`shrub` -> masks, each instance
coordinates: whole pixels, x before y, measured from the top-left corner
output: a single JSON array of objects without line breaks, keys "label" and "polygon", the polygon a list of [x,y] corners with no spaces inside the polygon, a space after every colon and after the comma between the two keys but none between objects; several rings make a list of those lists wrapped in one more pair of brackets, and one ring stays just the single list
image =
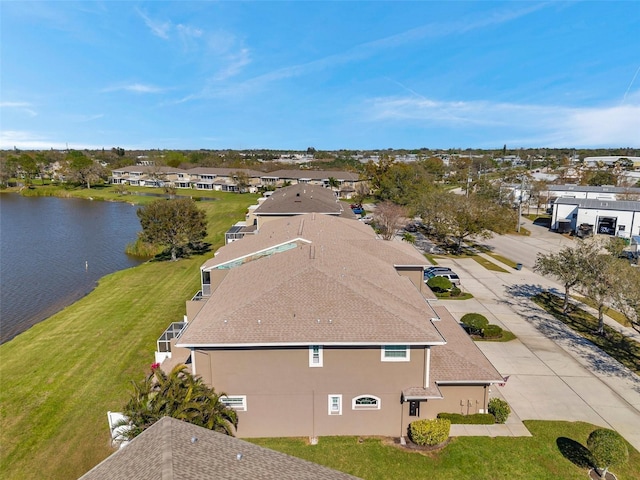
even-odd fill
[{"label": "shrub", "polygon": [[596,467],[603,470],[604,474],[601,474],[601,477],[606,477],[606,473],[609,467],[626,462],[629,454],[628,449],[624,440],[617,432],[609,429],[597,429],[590,434],[587,441],[587,445],[592,455]]},{"label": "shrub", "polygon": [[482,336],[486,338],[498,338],[502,336],[503,331],[501,327],[497,325],[492,324],[488,324],[482,331]]},{"label": "shrub", "polygon": [[486,317],[480,314],[476,313],[465,314],[461,319],[461,322],[465,325],[468,330],[470,334],[481,334],[483,330],[489,323]]},{"label": "shrub", "polygon": [[446,413],[438,413],[437,418],[445,419],[449,420],[453,424],[470,424],[487,425],[495,423],[495,418],[491,413],[483,414],[479,413],[477,414],[465,415],[454,413]]},{"label": "shrub", "polygon": [[435,292],[442,292],[450,290],[453,286],[450,280],[444,277],[438,276],[434,276],[428,280],[427,285]]},{"label": "shrub", "polygon": [[507,402],[499,398],[491,398],[488,405],[488,410],[495,418],[496,422],[501,424],[505,423],[508,417],[511,412],[510,408]]},{"label": "shrub", "polygon": [[451,422],[446,419],[423,419],[412,422],[409,426],[409,436],[412,441],[418,445],[427,446],[432,446],[440,444],[446,441],[449,436]]},{"label": "shrub", "polygon": [[452,297],[456,297],[461,295],[462,290],[454,285],[451,289],[450,292],[450,296]]}]

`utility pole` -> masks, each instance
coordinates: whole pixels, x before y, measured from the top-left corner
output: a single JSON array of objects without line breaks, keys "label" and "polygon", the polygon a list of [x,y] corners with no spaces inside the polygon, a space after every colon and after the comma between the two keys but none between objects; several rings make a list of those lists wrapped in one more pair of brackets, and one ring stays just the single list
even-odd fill
[{"label": "utility pole", "polygon": [[521,178],[521,182],[519,195],[518,210],[517,222],[516,229],[517,233],[520,233],[521,216],[522,212],[523,188],[524,190],[524,175],[522,175]]}]

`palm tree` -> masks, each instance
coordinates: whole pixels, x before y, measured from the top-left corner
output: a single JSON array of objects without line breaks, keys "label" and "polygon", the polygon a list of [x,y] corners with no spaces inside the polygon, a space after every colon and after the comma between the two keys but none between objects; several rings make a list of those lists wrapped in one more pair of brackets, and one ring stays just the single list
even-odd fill
[{"label": "palm tree", "polygon": [[328,184],[333,192],[339,189],[340,183],[335,177],[329,177],[328,180]]},{"label": "palm tree", "polygon": [[164,416],[168,416],[225,434],[233,436],[238,422],[236,411],[221,402],[219,398],[225,394],[216,393],[214,389],[206,385],[200,377],[194,377],[183,363],[175,367],[167,374],[156,365],[152,366],[152,372],[139,382],[133,382],[133,392],[122,413],[130,420],[126,424],[130,427],[126,435],[128,439],[132,439]]}]

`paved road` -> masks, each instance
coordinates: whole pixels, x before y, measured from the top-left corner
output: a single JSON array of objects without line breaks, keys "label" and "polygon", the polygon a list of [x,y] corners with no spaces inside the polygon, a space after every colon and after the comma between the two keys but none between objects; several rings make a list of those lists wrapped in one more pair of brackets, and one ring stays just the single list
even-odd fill
[{"label": "paved road", "polygon": [[457,319],[470,312],[482,313],[493,323],[500,325],[516,334],[519,339],[505,343],[478,342],[479,347],[502,374],[510,378],[504,387],[496,387],[521,419],[531,419],[583,421],[618,430],[636,449],[640,450],[640,378],[626,368],[574,333],[563,324],[548,315],[528,299],[542,289],[555,288],[560,290],[560,286],[548,279],[539,276],[525,267],[533,264],[529,250],[552,248],[543,235],[533,235],[520,242],[509,242],[509,238],[501,238],[500,253],[524,264],[524,269],[510,273],[499,273],[486,270],[472,259],[444,259],[441,264],[454,268],[461,278],[464,289],[476,297],[465,301],[450,301],[442,302]]},{"label": "paved road", "polygon": [[548,254],[549,253],[555,253],[565,246],[571,246],[575,245],[575,240],[566,237],[557,233],[551,232],[545,227],[535,225],[529,220],[523,218],[522,222],[524,227],[531,232],[531,236],[501,235],[497,235],[490,239],[481,242],[491,247],[497,252],[499,252],[516,262],[518,262],[531,269],[534,266],[538,253]]}]

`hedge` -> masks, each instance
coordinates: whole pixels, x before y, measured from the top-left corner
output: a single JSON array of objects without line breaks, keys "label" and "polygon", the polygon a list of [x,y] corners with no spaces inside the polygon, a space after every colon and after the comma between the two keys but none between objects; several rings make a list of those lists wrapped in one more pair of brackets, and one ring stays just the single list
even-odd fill
[{"label": "hedge", "polygon": [[495,418],[497,423],[505,423],[508,417],[511,412],[510,408],[507,402],[499,398],[491,398],[488,405],[488,410]]},{"label": "hedge", "polygon": [[465,325],[471,334],[477,333],[481,334],[483,330],[489,323],[486,317],[480,314],[476,313],[468,313],[461,318],[461,322]]},{"label": "hedge", "polygon": [[438,413],[437,418],[447,419],[453,424],[467,424],[486,425],[495,424],[496,420],[493,415],[488,413],[486,414],[479,413],[477,414],[465,415],[454,413],[444,413]]},{"label": "hedge", "polygon": [[439,276],[434,276],[427,281],[427,285],[435,292],[442,292],[450,290],[453,286],[450,280],[447,278]]},{"label": "hedge", "polygon": [[409,437],[415,444],[423,446],[434,446],[445,442],[449,436],[451,422],[446,419],[422,419],[410,423],[409,428]]},{"label": "hedge", "polygon": [[501,327],[497,325],[492,324],[488,324],[482,331],[482,336],[485,338],[498,338],[502,336],[503,331]]}]

